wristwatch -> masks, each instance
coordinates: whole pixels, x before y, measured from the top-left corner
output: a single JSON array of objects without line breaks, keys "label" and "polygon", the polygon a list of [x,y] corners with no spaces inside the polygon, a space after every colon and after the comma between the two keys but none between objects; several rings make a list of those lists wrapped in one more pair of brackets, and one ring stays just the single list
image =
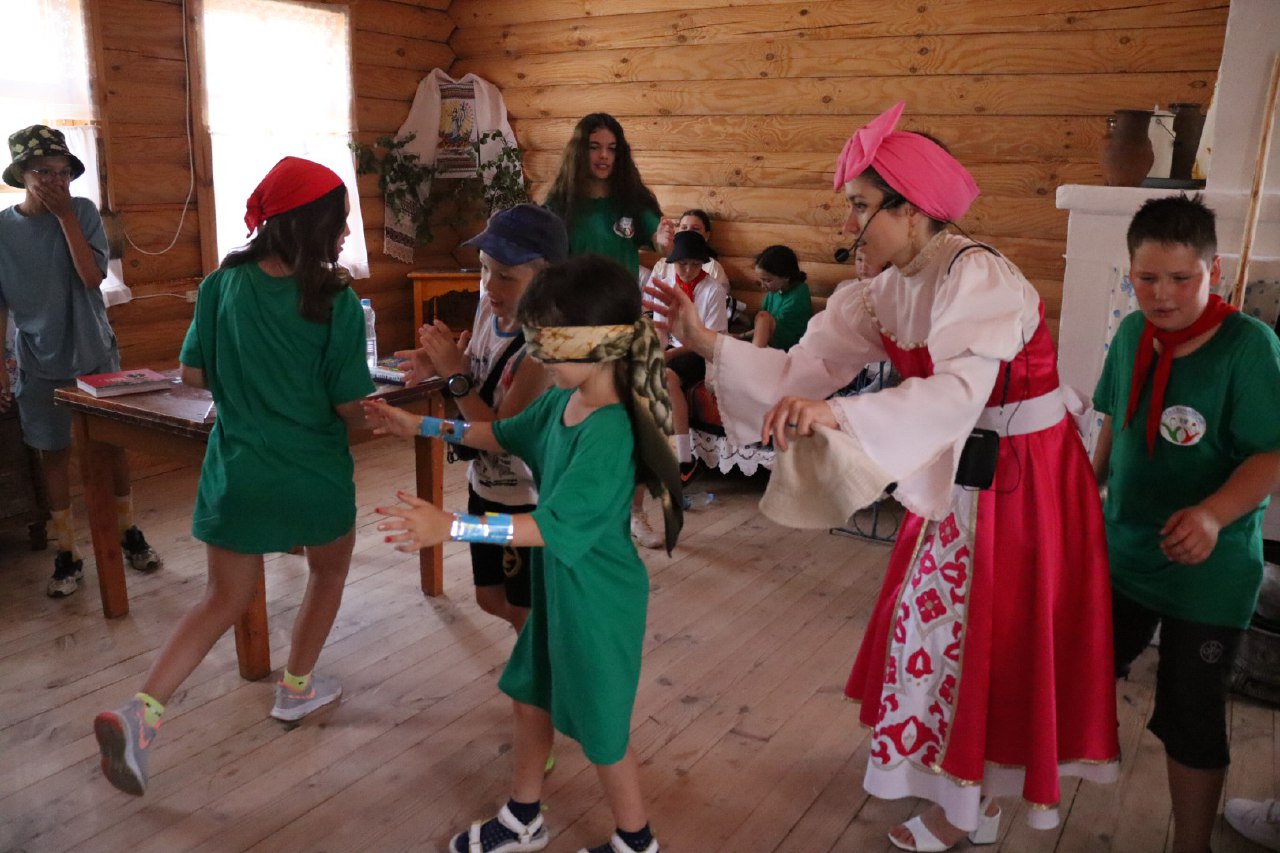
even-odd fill
[{"label": "wristwatch", "polygon": [[443,391],[444,395],[451,398],[460,398],[465,396],[471,392],[474,384],[471,376],[464,373],[455,373],[446,379]]}]

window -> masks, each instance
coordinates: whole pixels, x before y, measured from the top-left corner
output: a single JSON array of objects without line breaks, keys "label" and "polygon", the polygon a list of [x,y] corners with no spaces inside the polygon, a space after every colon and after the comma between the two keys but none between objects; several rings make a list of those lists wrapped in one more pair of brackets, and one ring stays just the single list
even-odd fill
[{"label": "window", "polygon": [[258,182],[277,161],[287,155],[305,157],[330,167],[345,181],[351,203],[350,232],[339,260],[356,278],[368,276],[368,261],[353,160],[348,145],[351,132],[352,89],[348,13],[345,7],[326,7],[282,0],[204,0],[203,54],[216,209],[218,256],[246,243],[245,202]]},{"label": "window", "polygon": [[[101,180],[98,168],[96,130],[89,86],[90,76],[82,0],[25,0],[5,9],[4,21],[9,37],[0,53],[0,135],[5,136],[31,124],[45,124],[63,131],[69,148],[84,164],[87,172],[71,184],[71,194],[88,198],[101,207]],[[128,301],[132,294],[124,284],[120,259],[112,259],[102,289],[107,305]],[[0,182],[0,208],[21,202],[24,192]],[[4,165],[9,163],[6,146]]]}]

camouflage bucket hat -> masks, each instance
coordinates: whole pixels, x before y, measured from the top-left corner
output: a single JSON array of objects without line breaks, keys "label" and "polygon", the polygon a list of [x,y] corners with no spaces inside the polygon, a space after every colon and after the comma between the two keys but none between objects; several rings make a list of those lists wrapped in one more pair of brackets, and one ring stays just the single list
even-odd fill
[{"label": "camouflage bucket hat", "polygon": [[82,161],[70,152],[62,132],[43,125],[33,125],[16,132],[9,136],[8,141],[12,162],[3,172],[3,179],[6,184],[19,188],[25,187],[22,178],[23,164],[32,157],[53,156],[68,156],[73,173],[73,179],[80,177],[86,171]]}]

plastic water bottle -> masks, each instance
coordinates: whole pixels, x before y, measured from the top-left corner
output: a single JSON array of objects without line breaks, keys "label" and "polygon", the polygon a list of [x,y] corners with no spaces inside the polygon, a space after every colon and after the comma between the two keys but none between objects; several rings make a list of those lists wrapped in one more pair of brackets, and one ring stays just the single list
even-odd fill
[{"label": "plastic water bottle", "polygon": [[365,320],[366,342],[366,358],[368,367],[371,372],[378,366],[378,354],[375,319],[375,313],[371,304],[371,299],[361,299]]},{"label": "plastic water bottle", "polygon": [[715,500],[715,493],[711,492],[698,492],[694,493],[686,493],[682,494],[682,506],[685,511],[696,511],[704,509],[713,504]]}]

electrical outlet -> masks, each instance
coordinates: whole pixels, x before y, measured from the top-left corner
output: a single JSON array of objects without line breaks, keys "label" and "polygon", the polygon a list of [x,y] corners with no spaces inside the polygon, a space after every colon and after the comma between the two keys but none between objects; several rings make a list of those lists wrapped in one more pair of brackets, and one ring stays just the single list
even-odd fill
[{"label": "electrical outlet", "polygon": [[195,303],[197,300],[198,290],[187,290],[183,295],[186,302],[191,303]]}]

